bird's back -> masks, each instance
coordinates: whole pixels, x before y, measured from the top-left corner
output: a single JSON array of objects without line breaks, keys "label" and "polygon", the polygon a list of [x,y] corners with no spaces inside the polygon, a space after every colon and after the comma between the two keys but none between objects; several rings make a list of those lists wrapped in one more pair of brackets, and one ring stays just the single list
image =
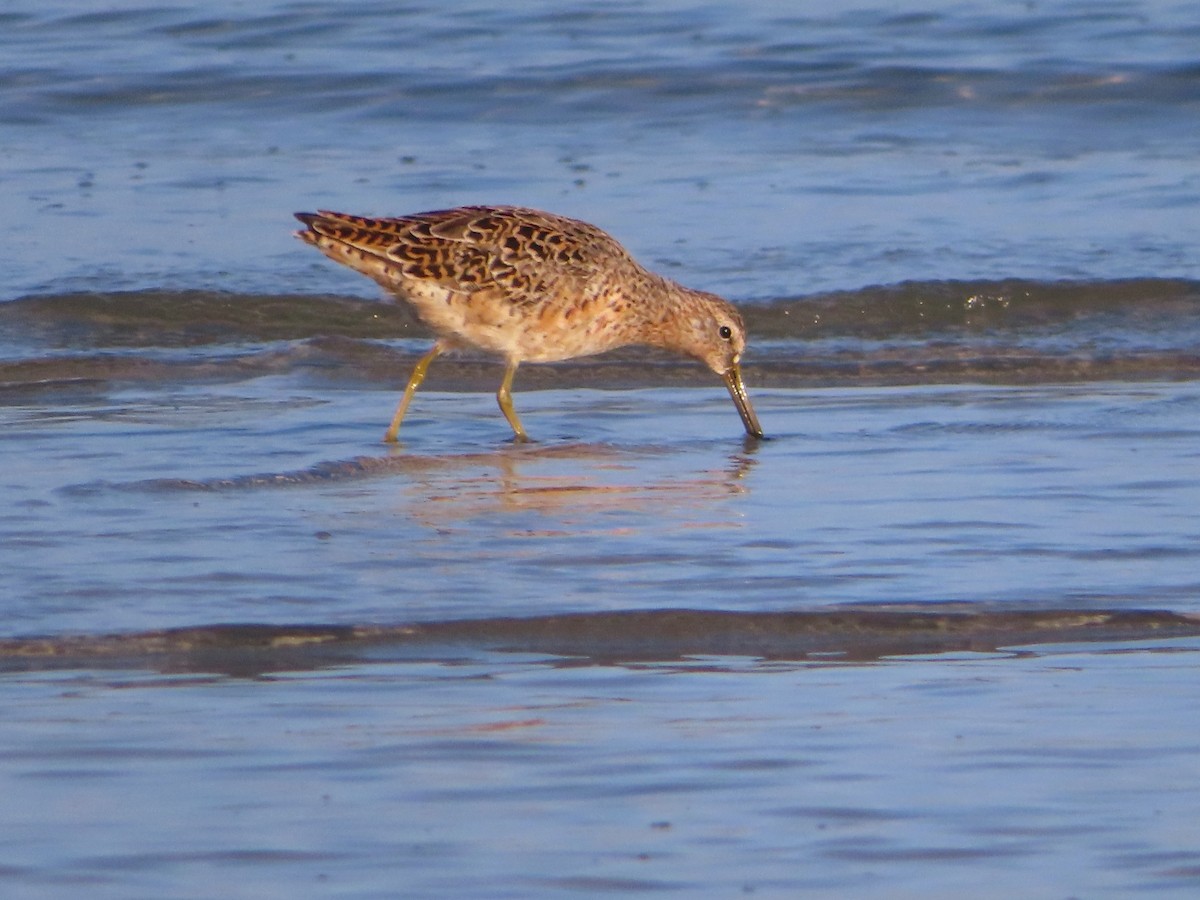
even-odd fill
[{"label": "bird's back", "polygon": [[619,310],[629,289],[653,278],[610,235],[590,224],[536,210],[505,206],[471,206],[390,218],[369,218],[331,212],[297,214],[307,228],[298,235],[332,258],[376,280],[389,292],[410,303],[422,320],[444,338],[522,360],[547,361],[600,352],[627,341],[612,328],[614,306]]}]

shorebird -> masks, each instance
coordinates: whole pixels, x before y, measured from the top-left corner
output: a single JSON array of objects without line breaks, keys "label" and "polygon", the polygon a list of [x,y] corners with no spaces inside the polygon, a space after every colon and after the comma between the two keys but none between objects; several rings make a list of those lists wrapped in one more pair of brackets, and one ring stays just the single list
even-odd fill
[{"label": "shorebird", "polygon": [[333,259],[375,280],[389,293],[407,302],[437,337],[433,346],[416,364],[384,439],[394,443],[410,402],[435,357],[451,348],[474,347],[505,359],[506,367],[497,395],[499,406],[519,442],[529,439],[512,405],[511,386],[519,364],[560,361],[631,345],[647,345],[682,353],[701,361],[724,380],[748,435],[764,436],[744,386],[739,363],[747,340],[742,318],[729,302],[711,293],[693,290],[643,268],[611,235],[588,223],[532,209],[512,206],[467,206],[388,218],[373,218],[328,211],[294,214],[307,227],[295,234]]}]

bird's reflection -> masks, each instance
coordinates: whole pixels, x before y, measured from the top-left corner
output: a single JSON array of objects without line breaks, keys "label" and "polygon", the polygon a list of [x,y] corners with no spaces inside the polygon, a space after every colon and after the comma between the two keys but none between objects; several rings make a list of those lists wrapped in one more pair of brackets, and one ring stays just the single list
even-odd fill
[{"label": "bird's reflection", "polygon": [[536,513],[538,522],[513,522],[511,531],[535,534],[557,529],[574,532],[583,527],[607,532],[636,530],[630,516],[653,516],[641,519],[644,525],[665,519],[678,523],[710,526],[735,523],[735,516],[713,516],[724,500],[750,492],[749,476],[756,462],[751,452],[732,454],[718,468],[701,465],[692,470],[680,469],[678,454],[661,447],[630,448],[598,443],[576,443],[564,445],[515,445],[491,452],[427,458],[405,455],[403,467],[411,477],[404,492],[408,513],[420,524],[440,530],[498,514]]}]

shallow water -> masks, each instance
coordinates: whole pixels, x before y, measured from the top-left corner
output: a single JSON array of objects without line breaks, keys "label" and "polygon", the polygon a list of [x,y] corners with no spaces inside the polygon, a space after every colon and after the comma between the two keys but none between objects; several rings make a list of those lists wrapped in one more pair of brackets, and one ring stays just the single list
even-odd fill
[{"label": "shallow water", "polygon": [[[1199,493],[1195,383],[777,389],[755,394],[774,439],[747,446],[721,389],[559,390],[521,393],[521,407],[540,444],[512,447],[490,395],[433,392],[420,396],[407,443],[395,453],[377,443],[393,392],[319,389],[291,379],[261,378],[234,386],[123,390],[85,404],[48,401],[15,410],[5,482],[6,632],[50,637],[48,643],[4,646],[7,720],[0,770],[15,815],[2,825],[6,880],[21,896],[194,896],[197,889],[231,895],[470,896],[623,893],[956,897],[986,878],[985,896],[1190,895],[1200,870],[1194,822],[1200,731],[1189,714],[1197,670],[1200,623],[1102,625],[1108,610],[1196,609]],[[212,641],[71,649],[73,638],[232,622],[278,623],[278,636],[220,631]],[[1003,615],[1060,609],[1016,630],[948,635],[914,614]],[[416,635],[325,646],[314,622]],[[848,611],[817,622],[796,642],[770,615]],[[881,637],[851,616],[863,607],[898,617]],[[601,613],[676,609],[682,617],[605,621]],[[688,610],[723,610],[763,617],[749,622],[695,618]],[[538,616],[578,612],[564,630]]]},{"label": "shallow water", "polygon": [[1196,890],[1197,735],[1162,726],[1193,703],[1197,642],[1101,646],[1038,654],[900,660],[871,666],[766,665],[728,659],[699,659],[685,665],[561,668],[534,659],[475,657],[446,662],[370,665],[253,680],[84,672],[26,676],[7,705],[6,798],[21,817],[5,817],[6,879],[19,896],[282,896],[308,894],[349,896],[710,895],[925,897],[980,893],[986,896],[1186,896]]},{"label": "shallow water", "polygon": [[[1200,409],[1196,13],[1189,3],[930,3],[871,8],[829,3],[478,5],[227,3],[89,4],[9,3],[0,18],[0,574],[0,792],[0,892],[11,897],[510,897],[617,894],[920,897],[1194,896],[1200,876],[1200,728],[1190,714],[1200,665]],[[472,355],[437,361],[394,449],[379,443],[406,373],[430,338],[411,315],[290,238],[292,210],[324,206],[385,215],[463,202],[519,202],[582,217],[608,228],[654,269],[743,303],[751,336],[745,378],[770,440],[747,440],[723,387],[695,364],[637,350],[519,372],[515,402],[536,444],[515,446],[493,399],[500,368]]]},{"label": "shallow water", "polygon": [[120,391],[86,404],[7,407],[5,491],[9,634],[151,628],[230,621],[361,622],[670,607],[776,610],[824,604],[958,601],[1049,606],[1148,606],[1188,610],[1197,588],[1200,398],[1195,382],[1006,387],[939,387],[757,391],[756,401],[773,439],[746,443],[724,390],[538,391],[519,395],[535,445],[512,445],[490,395],[420,394],[408,441],[393,452],[378,443],[394,392],[325,390],[268,377],[232,386]]},{"label": "shallow water", "polygon": [[73,0],[18,0],[6,6],[0,36],[0,163],[4,168],[6,294],[176,285],[256,291],[370,290],[356,277],[298,249],[287,235],[290,211],[321,206],[384,214],[479,202],[514,202],[583,217],[617,234],[642,259],[739,300],[917,279],[1199,277],[1195,115],[1200,89],[1194,54],[1200,27],[1193,4],[1176,0],[1017,3],[929,2],[880,5],[745,3],[460,4],[448,11],[399,2],[352,4],[181,2],[112,4],[104,13]]}]

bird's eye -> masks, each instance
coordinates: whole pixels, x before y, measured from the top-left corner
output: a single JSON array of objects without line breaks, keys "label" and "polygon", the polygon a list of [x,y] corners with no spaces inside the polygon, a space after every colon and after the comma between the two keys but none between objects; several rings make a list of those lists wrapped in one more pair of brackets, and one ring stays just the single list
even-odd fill
[{"label": "bird's eye", "polygon": [[732,329],[728,326],[724,325],[719,328],[719,335],[722,339],[727,340],[731,339],[732,335]]}]

